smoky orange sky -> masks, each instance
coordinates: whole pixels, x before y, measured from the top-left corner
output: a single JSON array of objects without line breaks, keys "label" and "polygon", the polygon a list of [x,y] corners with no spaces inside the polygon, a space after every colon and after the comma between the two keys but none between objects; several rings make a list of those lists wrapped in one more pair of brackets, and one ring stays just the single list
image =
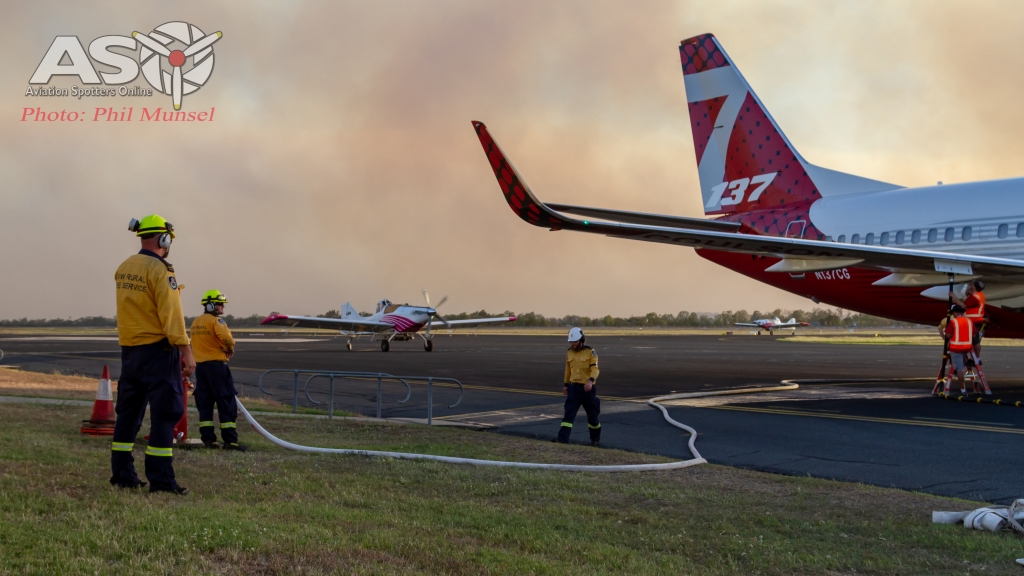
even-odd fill
[{"label": "smoky orange sky", "polygon": [[[707,31],[715,34],[796,147],[811,163],[908,186],[1024,175],[1024,4],[996,2],[656,2],[550,1],[472,2],[6,2],[0,30],[0,318],[113,315],[113,270],[138,247],[127,220],[156,211],[174,223],[179,234],[171,252],[188,313],[198,313],[201,292],[216,287],[229,295],[228,313],[319,313],[348,301],[365,311],[380,297],[419,304],[421,287],[451,298],[444,311],[535,311],[550,315],[811,308],[811,301],[760,284],[701,259],[691,249],[534,228],[518,220],[506,206],[469,121],[483,120],[537,195],[546,201],[703,217],[678,49],[679,40]],[[216,69],[204,87],[185,98],[184,110],[216,109],[215,121],[203,124],[21,122],[23,107],[91,112],[96,106],[170,107],[170,98],[26,98],[27,82],[56,35],[76,35],[85,47],[97,36],[146,32],[168,21],[185,21],[225,35],[215,46]],[[61,78],[52,85],[69,87],[82,82]]]}]

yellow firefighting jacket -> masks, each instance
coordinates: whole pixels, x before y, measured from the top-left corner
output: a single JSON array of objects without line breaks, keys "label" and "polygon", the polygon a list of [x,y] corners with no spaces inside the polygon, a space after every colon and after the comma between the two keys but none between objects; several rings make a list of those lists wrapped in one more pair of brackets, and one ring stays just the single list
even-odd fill
[{"label": "yellow firefighting jacket", "polygon": [[148,250],[131,256],[120,265],[115,274],[118,335],[120,346],[135,346],[154,343],[166,338],[173,346],[189,345],[177,282],[172,265]]},{"label": "yellow firefighting jacket", "polygon": [[233,351],[235,344],[233,337],[223,318],[209,313],[204,313],[196,318],[192,323],[189,330],[192,341],[193,354],[196,362],[219,361],[224,362],[228,361],[227,352]]},{"label": "yellow firefighting jacket", "polygon": [[597,352],[589,346],[583,346],[578,352],[571,349],[567,349],[564,382],[569,383],[584,384],[591,378],[595,380],[595,384],[599,373]]}]

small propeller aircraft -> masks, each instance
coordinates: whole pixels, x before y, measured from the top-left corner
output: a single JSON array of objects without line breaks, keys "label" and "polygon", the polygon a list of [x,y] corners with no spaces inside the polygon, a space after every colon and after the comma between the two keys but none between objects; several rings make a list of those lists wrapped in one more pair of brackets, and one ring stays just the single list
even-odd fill
[{"label": "small propeller aircraft", "polygon": [[758,336],[764,330],[768,331],[770,335],[773,335],[775,330],[786,329],[794,330],[798,327],[809,327],[811,324],[804,322],[798,322],[793,318],[783,324],[778,317],[770,319],[759,319],[755,320],[751,323],[734,323],[737,326],[758,328]]},{"label": "small propeller aircraft", "polygon": [[[415,306],[407,304],[397,305],[386,299],[381,300],[377,303],[374,313],[369,316],[362,316],[347,302],[342,305],[340,318],[329,318],[287,315],[273,313],[261,322],[261,325],[274,325],[335,330],[349,337],[345,348],[352,350],[352,341],[361,336],[367,335],[374,339],[380,337],[381,352],[389,352],[391,340],[404,341],[411,340],[418,336],[424,339],[424,349],[428,352],[434,350],[431,335],[432,324],[436,321],[448,328],[465,327],[512,322],[517,319],[513,316],[446,321],[437,311],[448,299],[446,295],[432,308],[427,290],[422,289],[427,306]],[[424,327],[426,332],[419,333]]]}]

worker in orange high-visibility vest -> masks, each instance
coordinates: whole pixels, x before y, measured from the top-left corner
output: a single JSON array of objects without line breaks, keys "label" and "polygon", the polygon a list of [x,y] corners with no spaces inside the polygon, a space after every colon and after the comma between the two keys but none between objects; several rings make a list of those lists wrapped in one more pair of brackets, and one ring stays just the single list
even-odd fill
[{"label": "worker in orange high-visibility vest", "polygon": [[[944,337],[949,340],[949,357],[958,379],[961,394],[966,395],[965,380],[965,354],[971,352],[973,347],[972,341],[973,327],[971,320],[965,316],[965,308],[958,304],[952,306],[953,316],[945,327]],[[950,384],[947,380],[944,391],[949,392]]]},{"label": "worker in orange high-visibility vest", "polygon": [[965,315],[972,323],[974,331],[972,335],[973,352],[980,358],[981,350],[982,329],[984,324],[987,320],[986,305],[986,298],[983,292],[985,287],[983,282],[979,280],[975,280],[967,286],[965,298],[962,301],[953,294],[953,301],[963,306],[966,310]]}]

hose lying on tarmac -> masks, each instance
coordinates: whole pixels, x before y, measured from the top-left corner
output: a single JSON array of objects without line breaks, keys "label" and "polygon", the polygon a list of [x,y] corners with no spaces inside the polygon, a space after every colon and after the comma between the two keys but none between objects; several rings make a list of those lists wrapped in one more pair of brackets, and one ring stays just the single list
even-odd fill
[{"label": "hose lying on tarmac", "polygon": [[260,425],[236,397],[237,405],[252,427],[269,441],[285,449],[311,453],[322,453],[437,461],[456,464],[570,471],[597,472],[636,472],[680,469],[708,462],[699,453],[694,445],[697,435],[696,430],[671,418],[666,408],[658,403],[666,400],[789,390],[799,388],[798,384],[788,383],[782,386],[749,388],[715,391],[673,394],[649,399],[647,404],[660,410],[666,421],[673,426],[689,432],[688,448],[694,458],[687,460],[656,464],[610,465],[590,465],[552,464],[487,460],[409,453],[352,449],[344,449],[303,446],[282,440],[273,435]]},{"label": "hose lying on tarmac", "polygon": [[[620,465],[591,465],[553,464],[488,460],[422,454],[352,449],[323,448],[298,445],[277,438],[260,425],[246,409],[242,403],[236,399],[239,408],[254,429],[272,443],[286,449],[312,453],[322,453],[437,461],[446,463],[518,468],[589,472],[637,472],[680,469],[708,462],[695,449],[696,430],[671,418],[666,409],[656,402],[663,400],[704,395],[718,395],[713,393],[680,394],[649,399],[648,404],[661,410],[666,421],[673,426],[689,432],[688,448],[692,455],[692,459],[667,463]],[[745,389],[745,392],[755,392],[795,388],[795,386],[785,387]],[[743,391],[735,390],[727,393],[743,393]]]}]

